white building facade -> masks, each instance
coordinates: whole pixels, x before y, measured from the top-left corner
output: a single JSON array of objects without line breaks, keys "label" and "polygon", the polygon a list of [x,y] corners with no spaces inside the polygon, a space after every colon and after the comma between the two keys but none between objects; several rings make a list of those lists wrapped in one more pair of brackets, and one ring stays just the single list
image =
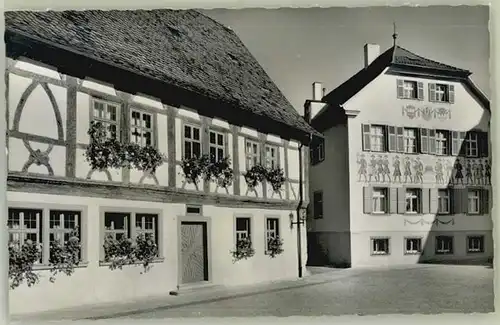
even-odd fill
[{"label": "white building facade", "polygon": [[[275,103],[278,110],[285,110],[297,120],[276,124],[269,116],[256,116],[258,123],[236,124],[213,104],[202,112],[196,101],[182,102],[198,95],[188,92],[185,98],[169,91],[165,83],[157,93],[148,93],[156,76],[147,76],[139,82],[135,73],[119,68],[101,75],[89,67],[101,64],[75,49],[56,46],[43,37],[49,37],[48,26],[36,25],[47,19],[61,24],[57,41],[64,42],[66,28],[72,28],[65,13],[11,13],[6,19],[8,60],[6,73],[8,113],[8,223],[11,239],[30,239],[42,246],[42,258],[34,268],[40,277],[40,282],[31,287],[23,284],[10,292],[10,313],[17,314],[106,302],[123,301],[208,285],[236,285],[296,278],[307,260],[305,227],[301,231],[303,249],[297,248],[297,213],[301,214],[300,200],[307,204],[307,187],[301,199],[299,181],[308,164],[306,145],[312,131],[273,85],[267,95],[280,99]],[[153,174],[128,167],[93,170],[85,156],[85,150],[90,144],[89,129],[93,120],[107,125],[119,142],[153,147],[164,155],[164,161]],[[152,234],[159,251],[151,269],[143,274],[141,265],[125,265],[122,270],[110,270],[103,257],[105,235],[132,237],[139,232]],[[72,276],[58,275],[54,284],[49,281],[50,244],[58,232],[68,232],[74,225],[80,229],[81,261]],[[216,182],[201,180],[197,185],[187,182],[181,166],[183,159],[208,153],[220,158],[229,157],[235,180],[226,188],[218,187]],[[255,164],[283,169],[284,185],[277,191],[265,179],[252,189],[243,176]],[[195,12],[189,12],[184,17],[187,27],[191,22],[213,24],[211,32],[226,33],[246,56],[246,49],[228,29]],[[255,253],[252,257],[234,262],[231,253],[236,247],[237,238],[250,237]],[[130,15],[129,19],[113,19],[112,13],[85,11],[80,15],[99,15],[110,24],[125,23],[135,19],[134,12],[118,12],[117,15]],[[269,238],[282,238],[283,252],[272,258],[269,254]],[[117,26],[133,35],[141,25]],[[153,17],[173,17],[176,12],[159,10]],[[253,73],[263,73],[265,83],[272,83],[265,74],[254,67]],[[243,109],[233,107],[237,114],[247,116]],[[273,126],[274,133],[262,128],[267,123]],[[118,84],[124,77],[130,81],[130,85]],[[108,64],[95,69],[109,69]],[[78,69],[79,64],[89,69]]]},{"label": "white building facade", "polygon": [[324,134],[324,142],[318,142],[311,148],[310,187],[309,258],[311,264],[334,264],[352,266],[409,264],[431,262],[483,262],[493,257],[492,221],[490,216],[491,200],[491,165],[488,135],[490,115],[488,100],[469,78],[470,72],[424,58],[396,45],[380,55],[378,45],[368,43],[365,47],[365,67],[353,77],[325,96],[321,96],[321,84],[314,84],[314,99],[306,102],[306,110],[312,117],[312,126]]}]

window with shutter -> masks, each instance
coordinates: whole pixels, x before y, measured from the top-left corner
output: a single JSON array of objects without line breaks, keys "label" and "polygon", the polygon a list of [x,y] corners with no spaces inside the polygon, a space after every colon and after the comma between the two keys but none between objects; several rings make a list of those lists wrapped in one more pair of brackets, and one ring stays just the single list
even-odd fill
[{"label": "window with shutter", "polygon": [[367,186],[369,187],[363,187],[363,193],[364,209],[364,213],[367,214],[371,213],[372,211],[372,187]]},{"label": "window with shutter", "polygon": [[406,189],[403,187],[401,187],[397,189],[397,195],[398,205],[397,210],[398,214],[404,214],[406,211]]},{"label": "window with shutter", "polygon": [[391,214],[395,214],[398,213],[398,189],[396,188],[390,188],[389,198],[390,202],[389,207],[389,211]]},{"label": "window with shutter", "polygon": [[388,126],[388,151],[393,152],[397,151],[397,144],[396,127],[392,126]]},{"label": "window with shutter", "polygon": [[467,133],[468,132],[459,132],[459,155],[461,156],[465,156],[466,151],[465,140]]},{"label": "window with shutter", "polygon": [[418,82],[417,87],[418,85],[418,96],[417,96],[419,100],[424,100],[424,89],[423,82]]},{"label": "window with shutter", "polygon": [[487,189],[483,189],[481,192],[481,206],[482,210],[481,213],[486,215],[490,214],[489,199],[489,190]]},{"label": "window with shutter", "polygon": [[432,83],[430,83],[428,84],[429,96],[429,101],[434,102],[436,101],[436,84]]},{"label": "window with shutter", "polygon": [[480,157],[488,157],[489,155],[489,144],[488,133],[486,132],[480,132],[479,135],[480,145],[479,149],[479,153]]},{"label": "window with shutter", "polygon": [[397,151],[400,152],[404,152],[404,128],[402,127],[398,127],[396,128],[397,136]]},{"label": "window with shutter", "polygon": [[428,130],[429,134],[429,154],[435,154],[436,152],[436,131],[432,129],[430,129]]},{"label": "window with shutter", "polygon": [[[426,188],[422,189],[421,190],[422,202],[422,206],[421,213],[426,214],[430,213],[430,189]],[[418,212],[418,209],[417,210]]]},{"label": "window with shutter", "polygon": [[363,148],[364,151],[368,151],[371,149],[370,138],[371,137],[370,133],[370,125],[368,124],[363,124],[362,127]]},{"label": "window with shutter", "polygon": [[420,128],[420,152],[425,154],[428,153],[429,153],[429,134],[428,129],[426,129],[422,128],[421,130]]}]

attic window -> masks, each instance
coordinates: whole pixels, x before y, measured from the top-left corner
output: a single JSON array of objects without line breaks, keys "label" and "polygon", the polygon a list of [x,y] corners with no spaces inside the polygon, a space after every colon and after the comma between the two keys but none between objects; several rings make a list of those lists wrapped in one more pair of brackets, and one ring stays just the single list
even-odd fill
[{"label": "attic window", "polygon": [[423,92],[423,82],[418,82],[414,80],[409,80],[397,79],[397,97],[403,99],[414,99],[423,100],[424,95]]}]

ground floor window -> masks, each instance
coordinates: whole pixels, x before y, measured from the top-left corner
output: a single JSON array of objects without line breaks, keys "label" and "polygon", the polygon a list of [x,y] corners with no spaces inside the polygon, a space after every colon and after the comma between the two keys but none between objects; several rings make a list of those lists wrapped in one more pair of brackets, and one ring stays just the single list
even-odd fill
[{"label": "ground floor window", "polygon": [[468,236],[467,239],[467,249],[469,253],[480,253],[484,252],[484,236]]},{"label": "ground floor window", "polygon": [[270,240],[274,239],[279,238],[279,219],[277,218],[267,218],[266,221],[266,244],[265,242],[266,248],[266,252],[270,250],[269,247]]},{"label": "ground floor window", "polygon": [[[67,244],[71,236],[76,236],[79,240],[81,245],[81,211],[48,209],[18,208],[8,208],[7,224],[10,243],[24,244],[28,240],[40,246],[40,264],[50,264],[53,250],[57,249],[56,245],[63,247]],[[80,249],[80,258],[82,258],[82,252]],[[43,236],[48,233],[48,238]]]},{"label": "ground floor window", "polygon": [[251,239],[251,235],[250,218],[243,217],[239,217],[237,218],[236,219],[236,239],[237,241],[245,239]]},{"label": "ground floor window", "polygon": [[422,238],[405,238],[405,254],[420,254],[422,251]]},{"label": "ground floor window", "polygon": [[389,253],[389,238],[372,238],[371,241],[372,251],[372,255],[388,255]]},{"label": "ground floor window", "polygon": [[437,236],[436,238],[436,242],[435,253],[441,255],[449,254],[453,254],[453,237],[451,236]]}]

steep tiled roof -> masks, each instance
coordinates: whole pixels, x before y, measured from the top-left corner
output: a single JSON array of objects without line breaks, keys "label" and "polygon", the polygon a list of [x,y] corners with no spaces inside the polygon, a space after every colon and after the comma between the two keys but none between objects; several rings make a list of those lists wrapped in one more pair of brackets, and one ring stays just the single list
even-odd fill
[{"label": "steep tiled roof", "polygon": [[82,11],[48,11],[42,12],[20,11],[5,13],[6,30],[31,36],[53,45],[72,50],[91,58],[209,97],[236,104],[239,108],[284,124],[298,130],[310,133],[315,132],[296,111],[233,31],[216,22],[210,18],[194,10],[153,10],[117,11],[86,10]]},{"label": "steep tiled roof", "polygon": [[312,120],[312,126],[319,130],[324,130],[329,124],[330,117],[326,115],[337,109],[351,98],[371,82],[387,68],[402,69],[407,72],[423,71],[437,77],[444,76],[456,78],[464,82],[486,107],[489,109],[489,101],[471,80],[469,77],[472,72],[422,57],[406,49],[399,46],[395,46],[390,48],[377,57],[368,67],[364,68],[359,71],[349,79],[333,90],[322,98],[323,101],[329,104],[329,108],[321,112]]}]

